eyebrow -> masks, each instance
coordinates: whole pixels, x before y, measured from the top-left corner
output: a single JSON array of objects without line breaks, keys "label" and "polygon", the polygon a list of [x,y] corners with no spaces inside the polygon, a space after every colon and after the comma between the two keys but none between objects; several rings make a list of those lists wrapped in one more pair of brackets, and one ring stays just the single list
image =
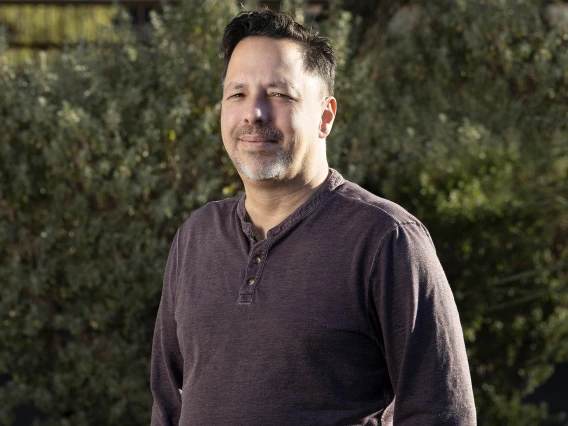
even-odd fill
[{"label": "eyebrow", "polygon": [[282,88],[291,90],[297,93],[298,91],[293,85],[286,81],[274,81],[268,84],[269,89],[270,88]]},{"label": "eyebrow", "polygon": [[[295,94],[298,95],[299,91],[291,84],[289,82],[282,80],[277,81],[273,81],[268,83],[267,88],[280,88],[290,90]],[[234,83],[231,83],[225,87],[225,90],[236,90],[245,89],[248,85],[243,82],[238,82]]]},{"label": "eyebrow", "polygon": [[246,84],[244,83],[232,83],[234,84],[227,85],[223,88],[226,89],[230,89],[237,90],[242,89],[246,87]]}]

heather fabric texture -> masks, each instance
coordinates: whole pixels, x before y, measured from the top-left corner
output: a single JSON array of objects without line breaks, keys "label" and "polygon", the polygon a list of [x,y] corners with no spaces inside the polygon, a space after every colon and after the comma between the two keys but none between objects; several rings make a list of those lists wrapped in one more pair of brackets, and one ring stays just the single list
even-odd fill
[{"label": "heather fabric texture", "polygon": [[156,323],[152,353],[151,384],[154,400],[151,426],[253,425],[421,425],[476,425],[471,381],[460,323],[454,299],[425,226],[398,205],[378,197],[349,182],[333,169],[330,177],[309,200],[269,233],[266,239],[257,242],[244,207],[245,195],[204,205],[183,224],[174,238],[166,269],[161,302]]}]

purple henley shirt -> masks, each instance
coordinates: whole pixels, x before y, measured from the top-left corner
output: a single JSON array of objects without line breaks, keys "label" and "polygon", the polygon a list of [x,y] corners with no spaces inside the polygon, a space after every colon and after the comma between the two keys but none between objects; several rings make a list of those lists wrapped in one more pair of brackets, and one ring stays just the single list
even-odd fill
[{"label": "purple henley shirt", "polygon": [[180,227],[174,239],[166,267],[163,291],[155,328],[151,367],[151,388],[154,395],[151,426],[212,426],[393,425],[397,426],[476,425],[476,418],[471,382],[460,322],[454,299],[430,237],[424,226],[400,206],[367,192],[332,170],[331,176],[306,203],[268,233],[266,240],[256,240],[244,206],[245,195],[207,204],[196,212]]}]

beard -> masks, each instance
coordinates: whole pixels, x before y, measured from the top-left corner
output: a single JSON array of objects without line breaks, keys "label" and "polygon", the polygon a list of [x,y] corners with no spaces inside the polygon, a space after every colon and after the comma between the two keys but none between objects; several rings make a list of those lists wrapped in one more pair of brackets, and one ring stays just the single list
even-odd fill
[{"label": "beard", "polygon": [[233,151],[233,156],[232,161],[235,167],[242,175],[251,180],[257,181],[266,180],[280,180],[285,177],[290,167],[292,160],[289,154],[280,149],[275,152],[268,152],[264,151],[240,153],[237,150]]},{"label": "beard", "polygon": [[284,134],[279,130],[263,125],[244,125],[237,128],[231,133],[232,147],[232,151],[230,157],[235,167],[240,174],[251,180],[257,181],[266,180],[281,180],[285,177],[292,164],[292,155],[278,146],[274,149],[263,151],[239,151],[238,146],[240,137],[246,134],[257,134],[274,141],[278,144],[284,140]]}]

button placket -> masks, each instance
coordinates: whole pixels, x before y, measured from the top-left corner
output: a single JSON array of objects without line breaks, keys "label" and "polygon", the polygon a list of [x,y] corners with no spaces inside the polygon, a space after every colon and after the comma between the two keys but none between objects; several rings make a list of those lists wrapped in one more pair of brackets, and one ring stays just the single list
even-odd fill
[{"label": "button placket", "polygon": [[[270,243],[268,240],[264,240],[255,244],[251,244],[251,249],[247,261],[247,266],[244,281],[240,286],[239,297],[238,301],[241,303],[251,303],[256,286],[260,280],[260,279]],[[249,235],[249,239],[252,243],[256,242],[256,237],[253,235]]]}]

